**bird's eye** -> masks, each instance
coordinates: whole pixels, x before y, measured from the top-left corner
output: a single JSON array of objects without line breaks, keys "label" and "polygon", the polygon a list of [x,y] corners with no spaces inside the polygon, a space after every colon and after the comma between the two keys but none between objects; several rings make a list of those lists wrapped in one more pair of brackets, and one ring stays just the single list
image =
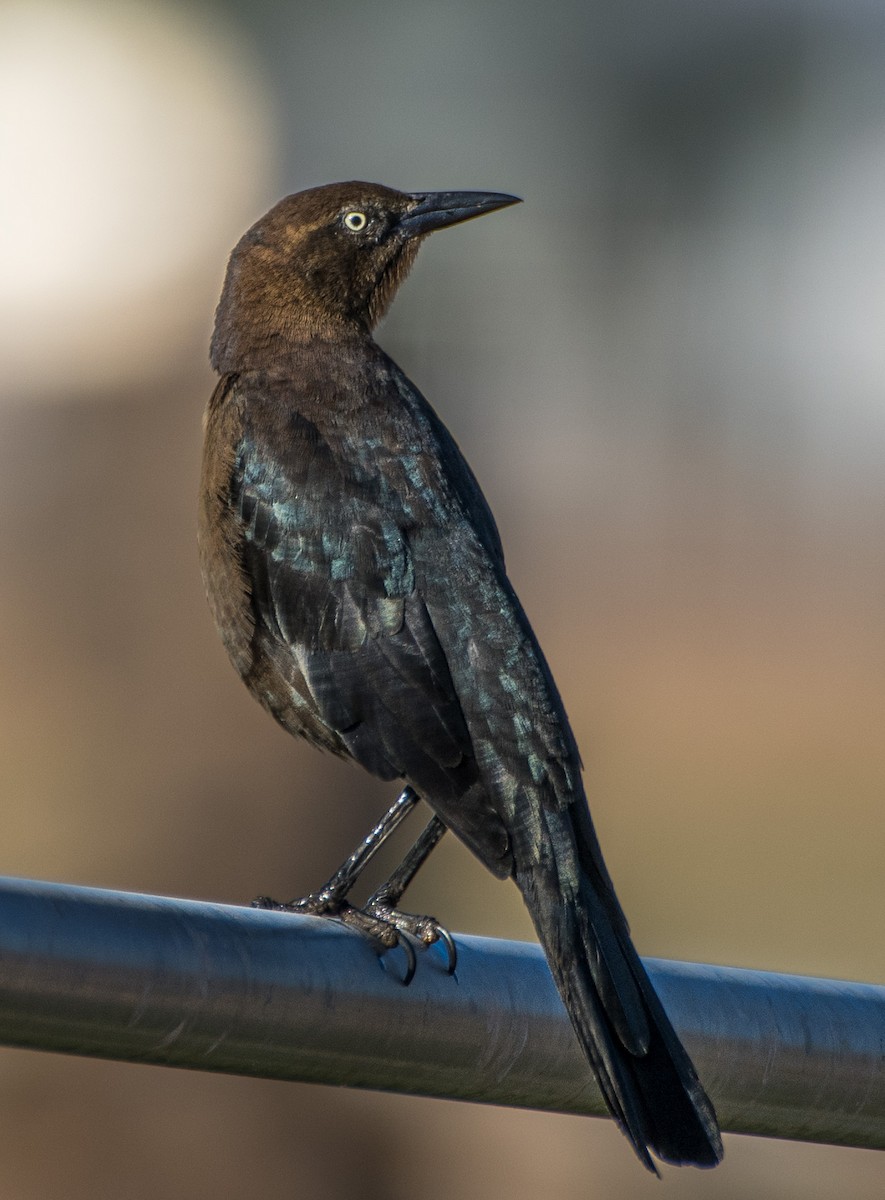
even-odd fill
[{"label": "bird's eye", "polygon": [[366,214],[361,211],[348,211],[343,218],[343,222],[346,228],[353,232],[360,232],[364,230],[367,225],[368,221]]}]

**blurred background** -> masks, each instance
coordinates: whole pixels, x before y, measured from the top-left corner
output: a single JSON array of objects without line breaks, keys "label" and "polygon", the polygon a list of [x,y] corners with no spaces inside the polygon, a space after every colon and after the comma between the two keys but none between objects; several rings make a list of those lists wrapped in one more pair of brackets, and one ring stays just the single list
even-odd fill
[{"label": "blurred background", "polygon": [[[206,349],[227,254],[245,228],[286,192],[356,177],[402,188],[511,190],[524,206],[431,239],[378,338],[436,406],[466,452],[499,518],[512,576],[553,666],[583,751],[596,821],[640,950],[648,954],[883,982],[882,800],[885,789],[885,8],[860,0],[470,1],[156,3],[151,0],[6,0],[0,12],[0,640],[2,873],[235,902],[303,893],[323,880],[393,797],[389,789],[290,740],[250,699],[228,664],[204,604],[194,545],[201,410],[213,386]],[[668,1170],[662,1185],[646,1178],[611,1123],[5,1051],[0,1052],[0,1195],[18,1200],[325,1196],[382,1200],[523,1197],[882,1197],[885,1155],[733,1137],[715,1174]],[[515,889],[497,883],[457,844],[443,844],[409,899],[458,930],[531,938]]]}]

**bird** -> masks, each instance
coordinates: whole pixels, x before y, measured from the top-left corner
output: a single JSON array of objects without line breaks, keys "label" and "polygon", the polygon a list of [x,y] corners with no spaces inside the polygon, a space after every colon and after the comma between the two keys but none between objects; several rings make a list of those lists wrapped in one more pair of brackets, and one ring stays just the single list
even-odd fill
[{"label": "bird", "polygon": [[[489,192],[407,192],[355,180],[312,188],[285,197],[243,235],[230,256],[212,335],[210,361],[219,379],[206,409],[199,520],[200,562],[210,608],[229,657],[253,696],[288,732],[404,787],[393,807],[324,888],[288,905],[261,897],[258,904],[337,917],[391,946],[402,940],[443,941],[454,969],[454,941],[436,919],[405,914],[397,906],[406,885],[441,836],[450,829],[498,878],[514,880],[528,909],[558,990],[609,1111],[646,1169],[657,1173],[656,1162],[714,1167],[724,1153],[715,1112],[633,946],[591,819],[578,748],[549,667],[506,572],[500,534],[475,476],[436,411],[372,337],[428,234],[520,202],[516,196]],[[434,815],[397,873],[360,909],[346,899],[361,868],[421,797]]]}]

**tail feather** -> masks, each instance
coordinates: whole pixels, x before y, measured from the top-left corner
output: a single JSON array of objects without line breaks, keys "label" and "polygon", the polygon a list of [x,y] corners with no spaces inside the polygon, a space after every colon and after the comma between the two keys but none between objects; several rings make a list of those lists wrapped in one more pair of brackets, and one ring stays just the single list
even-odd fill
[{"label": "tail feather", "polygon": [[[663,1161],[679,1165],[714,1166],[722,1159],[722,1145],[715,1113],[690,1060],[665,1013],[629,937],[629,931],[605,871],[590,823],[576,829],[571,810],[545,810],[543,824],[550,835],[546,846],[516,857],[516,878],[536,928],[556,984],[610,1112],[647,1170],[656,1172],[649,1150]],[[588,852],[600,870],[587,870]],[[595,844],[585,845],[588,830]]]}]

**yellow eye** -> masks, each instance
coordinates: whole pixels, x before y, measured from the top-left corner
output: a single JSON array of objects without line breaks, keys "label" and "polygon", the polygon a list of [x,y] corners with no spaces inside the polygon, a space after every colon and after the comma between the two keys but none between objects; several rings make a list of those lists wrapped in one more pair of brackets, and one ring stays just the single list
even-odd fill
[{"label": "yellow eye", "polygon": [[368,222],[366,214],[360,211],[350,211],[345,214],[343,220],[345,227],[352,232],[360,232],[365,229]]}]

